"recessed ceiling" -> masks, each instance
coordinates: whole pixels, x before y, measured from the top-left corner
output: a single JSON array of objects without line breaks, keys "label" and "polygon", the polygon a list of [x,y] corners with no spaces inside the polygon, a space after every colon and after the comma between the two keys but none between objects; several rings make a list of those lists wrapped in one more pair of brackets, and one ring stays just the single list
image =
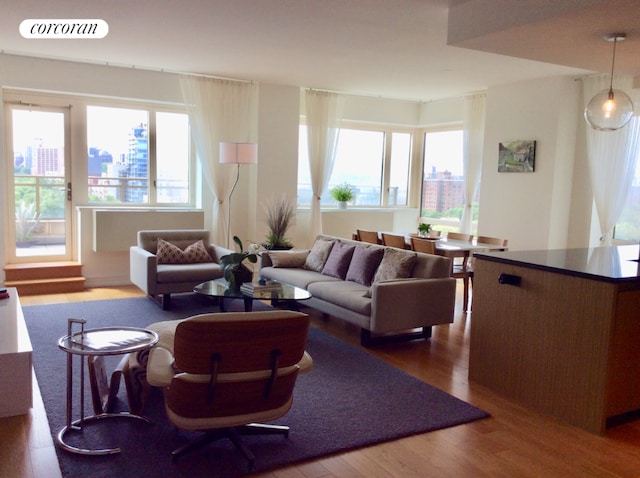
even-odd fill
[{"label": "recessed ceiling", "polygon": [[[640,70],[640,3],[636,0],[612,0],[564,2],[545,0],[510,2],[495,0],[476,0],[452,2],[452,12],[465,8],[487,13],[486,17],[508,17],[509,4],[526,5],[531,12],[568,3],[575,7],[570,11],[551,12],[545,19],[518,15],[529,22],[509,22],[472,32],[474,36],[458,37],[454,46],[447,44],[448,29],[457,29],[461,22],[449,26],[449,2],[442,0],[188,0],[156,0],[149,2],[74,0],[4,0],[0,17],[0,49],[5,53],[202,74],[332,90],[348,93],[426,101],[463,95],[501,84],[555,75],[579,75],[594,71],[609,72],[612,47],[599,37],[612,29],[624,29],[630,37],[618,50],[616,71],[638,74]],[[18,25],[27,18],[103,19],[109,24],[109,34],[102,40],[38,40],[21,38]],[[473,23],[485,19],[479,14]]]}]

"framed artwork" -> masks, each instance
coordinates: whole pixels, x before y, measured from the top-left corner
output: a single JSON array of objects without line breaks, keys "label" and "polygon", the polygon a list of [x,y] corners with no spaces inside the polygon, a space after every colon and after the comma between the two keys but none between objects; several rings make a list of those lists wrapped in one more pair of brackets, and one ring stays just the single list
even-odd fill
[{"label": "framed artwork", "polygon": [[515,140],[517,141],[503,142],[499,143],[498,172],[534,172],[535,160],[535,151],[536,141],[527,140],[529,141]]}]

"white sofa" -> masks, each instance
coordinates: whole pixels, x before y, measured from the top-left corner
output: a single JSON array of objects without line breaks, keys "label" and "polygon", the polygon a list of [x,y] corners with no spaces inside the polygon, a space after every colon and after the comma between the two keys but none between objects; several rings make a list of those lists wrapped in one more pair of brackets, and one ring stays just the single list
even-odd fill
[{"label": "white sofa", "polygon": [[[130,281],[137,286],[151,297],[161,302],[164,310],[170,308],[170,297],[172,293],[191,292],[197,284],[210,280],[222,277],[223,273],[219,263],[221,257],[234,251],[209,243],[209,230],[142,230],[137,233],[137,245],[130,248]],[[166,264],[159,263],[157,256],[158,244],[160,238],[183,249],[197,241],[202,240],[211,258],[209,262]]]},{"label": "white sofa", "polygon": [[[308,290],[312,295],[311,299],[304,301],[303,305],[314,308],[324,313],[347,321],[361,328],[361,343],[366,346],[389,340],[405,340],[431,337],[431,326],[452,323],[454,318],[456,280],[451,277],[451,260],[445,257],[402,250],[357,241],[322,235],[315,240],[342,244],[341,251],[354,246],[354,252],[347,267],[347,275],[343,278],[338,274],[330,275],[326,269],[331,259],[326,260],[323,271],[311,270],[307,267],[310,250],[270,251],[261,253],[259,264],[261,278],[281,281]],[[416,256],[406,278],[385,279],[368,285],[366,280],[357,281],[352,279],[360,279],[357,268],[362,264],[361,258],[365,253],[370,254],[372,249],[397,251],[389,257],[400,257],[405,254]],[[364,248],[370,251],[359,251],[356,257],[355,247]]]}]

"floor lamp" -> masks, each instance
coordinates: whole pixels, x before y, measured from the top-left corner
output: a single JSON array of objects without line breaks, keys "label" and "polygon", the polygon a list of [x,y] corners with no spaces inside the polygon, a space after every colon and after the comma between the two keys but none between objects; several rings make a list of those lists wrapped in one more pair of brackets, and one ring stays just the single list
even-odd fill
[{"label": "floor lamp", "polygon": [[227,242],[227,249],[229,246],[231,207],[231,198],[239,180],[240,164],[257,164],[257,143],[241,143],[221,142],[219,145],[219,162],[222,164],[235,164],[237,168],[236,178],[228,198]]}]

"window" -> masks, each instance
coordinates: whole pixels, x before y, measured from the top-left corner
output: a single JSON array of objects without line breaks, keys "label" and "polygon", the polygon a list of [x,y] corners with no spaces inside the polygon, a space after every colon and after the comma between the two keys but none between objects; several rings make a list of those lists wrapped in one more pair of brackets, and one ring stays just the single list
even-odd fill
[{"label": "window", "polygon": [[640,157],[637,163],[635,175],[625,207],[614,229],[614,238],[620,240],[627,241],[640,242]]},{"label": "window", "polygon": [[[461,129],[442,131],[431,131],[425,133],[423,167],[423,184],[421,204],[421,216],[432,219],[434,223],[452,226],[452,229],[458,226],[464,205],[464,182],[463,157],[463,133]],[[475,206],[473,221],[477,220],[477,205]]]},{"label": "window", "polygon": [[[332,199],[329,191],[335,186],[346,182],[355,187],[356,195],[353,205],[373,207],[407,205],[412,137],[412,133],[392,131],[388,129],[373,130],[352,127],[340,129],[334,166],[327,188],[321,199],[321,206],[336,206],[336,201]],[[311,179],[309,168],[307,142],[307,127],[301,124],[299,138],[298,201],[298,205],[310,205],[312,196]],[[386,179],[384,172],[388,169],[389,173]],[[385,190],[389,194],[382,194]],[[387,149],[387,140],[390,144]]]},{"label": "window", "polygon": [[142,109],[96,106],[87,106],[88,173],[89,203],[169,204],[189,204],[191,195],[189,188],[190,166],[190,146],[188,120],[187,114]]}]

